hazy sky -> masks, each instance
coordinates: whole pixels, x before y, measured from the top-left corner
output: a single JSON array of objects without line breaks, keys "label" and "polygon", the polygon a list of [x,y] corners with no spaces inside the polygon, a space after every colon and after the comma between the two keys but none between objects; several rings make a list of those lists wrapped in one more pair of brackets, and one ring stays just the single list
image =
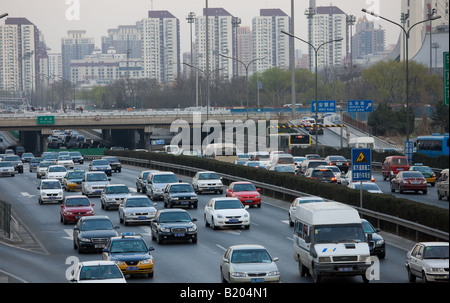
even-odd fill
[{"label": "hazy sky", "polygon": [[[96,46],[101,48],[101,36],[105,36],[109,28],[115,28],[119,25],[130,25],[146,17],[149,10],[167,10],[180,20],[181,52],[191,51],[189,45],[190,40],[189,27],[185,17],[192,11],[198,16],[202,14],[202,10],[205,6],[207,0],[52,0],[0,0],[0,14],[8,13],[10,17],[25,17],[40,29],[51,52],[61,52],[61,38],[67,36],[67,30],[86,30],[87,37],[94,37]],[[209,7],[221,7],[225,9],[232,15],[242,19],[242,26],[251,26],[252,17],[259,16],[260,8],[279,8],[291,16],[291,0],[208,0]],[[333,1],[317,0],[317,6],[337,6],[347,14],[355,15],[357,19],[366,15],[361,11],[362,7],[375,12],[389,19],[399,22],[401,11],[401,0],[337,0]],[[295,0],[295,35],[306,40],[307,36],[307,21],[304,14],[305,10],[309,5],[309,0]],[[398,27],[382,20],[374,20],[386,30],[386,46],[396,43],[400,32]],[[308,48],[300,41],[296,40],[296,49],[301,49],[306,52]],[[0,20],[0,24],[4,24],[5,18]]]}]

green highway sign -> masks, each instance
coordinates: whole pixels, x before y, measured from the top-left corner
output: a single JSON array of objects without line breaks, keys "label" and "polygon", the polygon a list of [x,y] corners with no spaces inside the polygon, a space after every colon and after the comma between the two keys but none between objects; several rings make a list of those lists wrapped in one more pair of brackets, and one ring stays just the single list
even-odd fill
[{"label": "green highway sign", "polygon": [[54,125],[55,123],[55,117],[53,116],[37,116],[37,124],[40,125]]},{"label": "green highway sign", "polygon": [[444,76],[443,74],[444,80],[444,104],[448,106],[449,104],[449,52],[444,52],[443,55],[443,68]]}]

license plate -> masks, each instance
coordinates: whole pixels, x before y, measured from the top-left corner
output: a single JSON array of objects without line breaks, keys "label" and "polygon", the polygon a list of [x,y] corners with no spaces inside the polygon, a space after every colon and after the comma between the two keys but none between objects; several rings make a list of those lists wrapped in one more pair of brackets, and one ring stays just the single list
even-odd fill
[{"label": "license plate", "polygon": [[248,203],[252,203],[254,201],[252,200],[246,200],[243,202]]},{"label": "license plate", "polygon": [[50,199],[56,199],[56,197],[47,197]]},{"label": "license plate", "polygon": [[237,223],[238,221],[238,219],[231,219],[230,218],[229,223]]},{"label": "license plate", "polygon": [[140,216],[136,219],[140,220],[144,220],[148,218],[145,216]]},{"label": "license plate", "polygon": [[102,193],[102,190],[95,190],[95,193]]},{"label": "license plate", "polygon": [[174,236],[177,237],[183,237],[186,235],[183,233],[175,233]]},{"label": "license plate", "polygon": [[83,216],[75,216],[76,219],[78,219],[82,217]]},{"label": "license plate", "polygon": [[403,171],[403,168],[399,168],[396,170],[400,171]]},{"label": "license plate", "polygon": [[420,184],[420,181],[412,181],[412,184]]},{"label": "license plate", "polygon": [[354,269],[351,267],[340,267],[338,270],[341,272],[350,272]]},{"label": "license plate", "polygon": [[139,269],[139,267],[137,266],[129,266],[131,267],[127,267],[126,270],[129,271],[135,271]]},{"label": "license plate", "polygon": [[264,279],[260,278],[255,278],[251,279],[251,282],[254,283],[263,283],[264,281]]},{"label": "license plate", "polygon": [[94,247],[97,248],[104,248],[105,246],[105,244],[95,244]]},{"label": "license plate", "polygon": [[215,189],[215,187],[209,187],[209,189]]},{"label": "license plate", "polygon": [[190,203],[188,201],[184,201],[180,203],[183,205],[186,205]]}]

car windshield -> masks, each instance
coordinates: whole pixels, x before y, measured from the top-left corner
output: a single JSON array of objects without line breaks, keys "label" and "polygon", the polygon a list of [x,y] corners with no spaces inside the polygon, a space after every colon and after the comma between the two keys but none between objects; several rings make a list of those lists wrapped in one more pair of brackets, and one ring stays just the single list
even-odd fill
[{"label": "car windshield", "polygon": [[278,164],[294,164],[294,159],[291,157],[279,157],[278,160]]},{"label": "car windshield", "polygon": [[32,163],[40,163],[42,160],[42,158],[33,158],[29,161]]},{"label": "car windshield", "polygon": [[315,168],[322,165],[327,165],[327,162],[325,161],[310,161],[308,165],[309,168]]},{"label": "car windshield", "polygon": [[[380,189],[376,184],[372,183],[363,183],[363,190],[367,190],[365,191],[372,190],[380,190]],[[360,189],[360,183],[354,183],[354,188],[356,189]]]},{"label": "car windshield", "polygon": [[160,223],[177,222],[190,222],[191,220],[191,218],[189,214],[185,212],[167,212],[165,213],[161,213],[159,217],[159,221]]},{"label": "car windshield", "polygon": [[217,200],[214,205],[214,209],[218,210],[225,209],[240,209],[245,208],[239,200]]},{"label": "car windshield", "polygon": [[150,199],[147,197],[142,197],[137,198],[127,199],[125,206],[126,207],[151,207],[152,205]]},{"label": "car windshield", "polygon": [[407,159],[405,158],[393,158],[391,164],[391,165],[398,166],[404,166],[408,165]]},{"label": "car windshield", "polygon": [[178,181],[177,177],[173,174],[167,174],[165,175],[155,175],[153,178],[153,183],[174,183],[178,182]]},{"label": "car windshield", "polygon": [[423,178],[423,176],[421,172],[409,171],[407,172],[403,172],[403,178]]},{"label": "car windshield", "polygon": [[78,198],[73,198],[67,199],[65,204],[67,208],[68,207],[75,207],[90,206],[91,204],[88,198],[86,197],[76,197]]},{"label": "car windshield", "polygon": [[58,160],[71,160],[71,157],[69,156],[59,156]]},{"label": "car windshield", "polygon": [[19,156],[6,156],[3,161],[21,161],[21,160]]},{"label": "car windshield", "polygon": [[50,166],[49,168],[49,172],[66,172],[66,168],[62,166],[56,166],[54,167]]},{"label": "car windshield", "polygon": [[200,174],[198,179],[201,180],[215,180],[219,179],[218,175],[215,173],[202,173]]},{"label": "car windshield", "polygon": [[96,219],[94,220],[86,220],[82,222],[81,230],[83,231],[98,230],[112,230],[114,229],[112,224],[110,220],[108,219]]},{"label": "car windshield", "polygon": [[111,243],[110,253],[144,253],[148,251],[148,250],[143,240],[139,239],[119,239],[121,240],[116,240]]},{"label": "car windshield", "polygon": [[102,173],[103,174],[88,174],[86,178],[87,181],[107,181],[107,177],[106,174]]},{"label": "car windshield", "polygon": [[81,153],[79,152],[69,152],[69,154],[71,157],[75,157],[76,155],[76,157],[81,156]]},{"label": "car windshield", "polygon": [[13,166],[12,162],[0,162],[0,167],[11,167]]},{"label": "car windshield", "polygon": [[71,179],[81,179],[83,177],[84,173],[83,171],[75,171],[73,172],[69,172],[68,175],[68,177],[66,178]]},{"label": "car windshield", "polygon": [[128,187],[126,186],[110,186],[106,188],[106,194],[129,194],[130,192]]},{"label": "car windshield", "polygon": [[272,259],[268,253],[265,249],[240,249],[238,250],[234,250],[231,257],[231,263],[271,263]]},{"label": "car windshield", "polygon": [[182,184],[178,185],[172,185],[170,188],[169,192],[172,193],[184,193],[193,192],[193,189],[191,185],[189,184]]},{"label": "car windshield", "polygon": [[322,199],[299,199],[298,202],[298,204],[310,203],[319,202],[326,202]]},{"label": "car windshield", "polygon": [[252,184],[235,184],[233,188],[234,193],[235,192],[248,191],[256,191],[256,189],[254,185]]},{"label": "car windshield", "polygon": [[354,242],[366,242],[365,237],[363,231],[362,226],[357,224],[343,224],[341,225],[321,225],[315,226],[313,234],[314,239],[316,243],[331,243]]},{"label": "car windshield", "polygon": [[84,266],[81,268],[80,275],[80,280],[84,281],[85,280],[94,280],[117,279],[122,279],[123,275],[117,265],[98,265],[94,266]]},{"label": "car windshield", "polygon": [[325,170],[314,170],[311,176],[315,178],[332,178],[334,177],[334,173],[331,170],[327,169]]},{"label": "car windshield", "polygon": [[346,161],[346,158],[342,156],[330,156],[329,159],[331,161]]},{"label": "car windshield", "polygon": [[417,166],[413,168],[415,169],[414,170],[421,172],[429,173],[433,173],[433,172],[430,167],[426,166]]},{"label": "car windshield", "polygon": [[47,167],[53,165],[53,163],[51,162],[40,162],[39,167]]},{"label": "car windshield", "polygon": [[449,259],[449,246],[427,246],[425,249],[423,258],[426,259]]},{"label": "car windshield", "polygon": [[372,225],[367,221],[363,221],[362,223],[363,227],[365,233],[374,233],[375,231]]},{"label": "car windshield", "polygon": [[43,182],[41,186],[41,189],[61,189],[61,185],[59,181],[55,181],[53,182]]},{"label": "car windshield", "polygon": [[92,164],[93,166],[100,165],[109,165],[109,162],[106,160],[93,160]]},{"label": "car windshield", "polygon": [[113,162],[111,163],[115,162],[118,162],[117,158],[113,157],[107,157],[103,159],[109,162]]},{"label": "car windshield", "polygon": [[291,168],[293,167],[282,165],[278,166],[277,165],[274,169],[279,172],[293,172],[295,171]]}]

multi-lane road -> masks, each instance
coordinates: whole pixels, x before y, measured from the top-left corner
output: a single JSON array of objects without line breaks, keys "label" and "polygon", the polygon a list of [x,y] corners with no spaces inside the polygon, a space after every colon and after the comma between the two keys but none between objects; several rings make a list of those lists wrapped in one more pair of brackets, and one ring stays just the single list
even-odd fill
[{"label": "multi-lane road", "polygon": [[[120,224],[116,210],[105,211],[101,209],[99,198],[91,198],[96,215],[108,215],[114,224],[120,226],[119,232],[134,232],[142,235],[147,243],[155,248],[153,255],[155,259],[155,278],[133,277],[127,282],[146,283],[220,283],[219,265],[226,248],[232,245],[250,243],[264,245],[273,257],[279,257],[278,265],[281,273],[281,281],[285,283],[312,283],[310,278],[299,276],[296,262],[293,257],[292,230],[287,221],[288,203],[263,196],[263,206],[259,208],[250,208],[251,226],[250,230],[236,229],[214,230],[205,226],[203,219],[203,208],[210,199],[218,195],[199,195],[199,208],[188,210],[191,216],[198,219],[198,243],[170,243],[159,245],[152,241],[150,228],[146,225],[133,225],[127,226]],[[15,215],[28,230],[39,245],[39,249],[28,250],[0,244],[0,276],[15,282],[50,282],[61,283],[68,282],[66,274],[73,264],[74,260],[101,260],[101,254],[92,253],[79,255],[72,245],[72,225],[63,225],[59,219],[59,204],[51,204],[39,205],[37,201],[37,186],[39,182],[34,173],[29,173],[26,168],[23,174],[19,174],[14,178],[4,177],[0,178],[0,198],[11,204]],[[398,246],[388,242],[386,259],[380,261],[376,279],[371,283],[408,283],[404,262],[407,248]],[[135,181],[141,168],[126,166],[121,173],[112,173],[111,184],[125,184],[135,191]],[[322,282],[333,282],[340,281],[362,283],[360,277],[350,278],[324,278]],[[158,202],[158,209],[163,208],[163,202]],[[81,167],[87,169],[88,164],[84,163]],[[64,194],[70,195],[79,194],[72,192]],[[185,176],[180,178],[189,181]]]}]

